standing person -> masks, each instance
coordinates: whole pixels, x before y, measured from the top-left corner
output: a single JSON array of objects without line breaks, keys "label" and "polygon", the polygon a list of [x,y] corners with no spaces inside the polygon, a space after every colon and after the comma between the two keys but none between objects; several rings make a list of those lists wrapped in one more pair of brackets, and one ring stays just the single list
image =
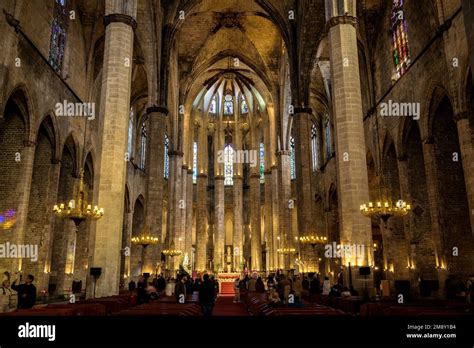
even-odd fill
[{"label": "standing person", "polygon": [[160,293],[164,291],[166,287],[166,281],[163,275],[164,274],[160,274],[157,280],[157,285],[156,287],[158,292],[160,292]]},{"label": "standing person", "polygon": [[467,303],[471,303],[471,296],[473,291],[472,290],[472,283],[473,285],[471,278],[469,278],[466,283],[466,299]]},{"label": "standing person", "polygon": [[[17,309],[28,309],[32,308],[35,304],[36,300],[36,287],[32,283],[34,279],[34,275],[28,275],[24,284],[16,285],[16,280],[12,283],[11,288],[16,291],[17,291],[18,295],[18,300]],[[20,278],[21,281],[21,275]]]},{"label": "standing person", "polygon": [[256,291],[256,287],[257,279],[256,281],[255,277],[253,277],[248,281],[247,286],[247,290],[250,292],[254,292]]},{"label": "standing person", "polygon": [[186,276],[182,276],[177,282],[174,289],[176,298],[176,301],[179,303],[184,304],[186,300],[186,284],[187,278]]},{"label": "standing person", "polygon": [[302,280],[300,276],[301,275],[297,275],[295,281],[293,282],[293,286],[294,294],[297,299],[300,299],[303,288]]},{"label": "standing person", "polygon": [[11,289],[9,288],[10,284],[9,280],[4,280],[1,287],[0,288],[0,313],[5,313],[9,311],[10,305],[10,301],[12,293]]},{"label": "standing person", "polygon": [[234,282],[234,298],[233,303],[240,303],[240,292],[239,287],[240,279],[238,278],[236,278]]},{"label": "standing person", "polygon": [[214,303],[215,297],[215,291],[214,284],[210,281],[208,273],[203,276],[203,281],[200,285],[199,290],[199,301],[201,305],[204,317],[208,317],[212,316],[212,311]]},{"label": "standing person", "polygon": [[147,302],[146,287],[147,287],[145,278],[142,276],[139,277],[137,284],[137,304],[142,304]]},{"label": "standing person", "polygon": [[330,291],[331,291],[331,287],[330,282],[328,277],[326,276],[323,283],[323,290],[322,295],[329,295]]},{"label": "standing person", "polygon": [[136,287],[136,284],[133,279],[129,282],[128,287],[130,292],[131,292],[135,291]]},{"label": "standing person", "polygon": [[262,277],[258,277],[255,286],[256,292],[260,293],[264,293],[265,291],[265,286],[261,278]]}]

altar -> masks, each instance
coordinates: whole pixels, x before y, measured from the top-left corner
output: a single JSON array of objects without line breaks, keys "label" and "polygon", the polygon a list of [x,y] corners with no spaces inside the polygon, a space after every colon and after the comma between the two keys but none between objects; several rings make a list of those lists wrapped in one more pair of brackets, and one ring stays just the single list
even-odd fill
[{"label": "altar", "polygon": [[234,290],[234,288],[233,290],[235,278],[236,279],[241,277],[241,273],[237,272],[232,272],[234,273],[228,272],[230,273],[218,273],[217,276],[218,281],[219,285],[219,290],[220,294],[234,294]]}]

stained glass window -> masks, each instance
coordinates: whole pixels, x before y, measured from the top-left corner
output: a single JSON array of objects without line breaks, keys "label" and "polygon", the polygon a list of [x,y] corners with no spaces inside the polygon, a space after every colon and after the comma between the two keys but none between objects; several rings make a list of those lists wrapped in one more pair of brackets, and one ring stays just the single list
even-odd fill
[{"label": "stained glass window", "polygon": [[290,176],[291,180],[296,179],[296,167],[295,148],[295,140],[291,135],[290,137]]},{"label": "stained glass window", "polygon": [[260,143],[260,168],[259,166],[260,172],[260,183],[264,183],[265,181],[265,177],[264,170],[265,172],[264,161],[264,142]]},{"label": "stained glass window", "polygon": [[67,29],[68,23],[68,17],[66,5],[66,0],[56,0],[55,2],[50,41],[49,62],[52,67],[55,71],[60,72],[62,68],[63,63],[65,46]]},{"label": "stained glass window", "polygon": [[147,137],[147,131],[146,118],[144,117],[142,121],[141,129],[140,148],[140,160],[139,167],[141,170],[145,170],[146,161],[146,157]]},{"label": "stained glass window", "polygon": [[214,96],[211,101],[209,112],[212,114],[216,114],[217,112],[217,99],[215,95]]},{"label": "stained glass window", "polygon": [[312,166],[313,172],[317,171],[319,166],[318,159],[318,146],[317,129],[315,124],[313,122],[311,129],[311,140],[312,160]]},{"label": "stained glass window", "polygon": [[393,0],[393,5],[391,15],[391,30],[392,52],[393,59],[395,67],[394,80],[398,80],[407,70],[411,62],[409,52],[408,45],[407,24],[404,11],[404,0]]},{"label": "stained glass window", "polygon": [[225,96],[224,105],[224,115],[233,115],[234,111],[233,110],[233,100],[232,95],[228,94]]},{"label": "stained glass window", "polygon": [[234,150],[230,144],[229,144],[225,146],[224,151],[224,185],[228,186],[233,185],[233,166],[234,154]]},{"label": "stained glass window", "polygon": [[248,113],[248,107],[243,95],[242,94],[241,105],[241,114],[245,114]]},{"label": "stained glass window", "polygon": [[324,125],[325,137],[326,155],[326,159],[328,159],[332,157],[332,140],[331,127],[329,113],[325,115]]},{"label": "stained glass window", "polygon": [[196,184],[197,180],[197,169],[198,151],[197,142],[194,142],[193,145],[193,183]]},{"label": "stained glass window", "polygon": [[128,135],[128,142],[127,151],[130,159],[132,156],[133,146],[133,142],[134,122],[134,113],[133,106],[130,110],[129,116]]},{"label": "stained glass window", "polygon": [[169,149],[170,141],[169,143],[169,138],[166,133],[164,139],[164,176],[165,178],[169,178],[169,156],[168,151],[169,153]]}]

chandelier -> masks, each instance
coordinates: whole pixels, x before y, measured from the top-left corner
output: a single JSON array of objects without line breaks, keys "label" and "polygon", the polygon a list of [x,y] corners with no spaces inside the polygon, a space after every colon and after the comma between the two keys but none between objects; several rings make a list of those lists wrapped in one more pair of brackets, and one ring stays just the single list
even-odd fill
[{"label": "chandelier", "polygon": [[176,256],[181,255],[182,251],[177,249],[166,249],[161,252],[164,254],[164,255],[172,257]]},{"label": "chandelier", "polygon": [[153,237],[147,228],[145,226],[139,236],[133,237],[131,239],[131,243],[135,245],[139,245],[145,248],[149,245],[155,245],[159,242],[157,237]]},{"label": "chandelier", "polygon": [[381,195],[381,199],[376,202],[371,202],[365,203],[360,206],[360,212],[365,216],[371,218],[381,218],[386,224],[390,217],[402,217],[408,214],[411,209],[410,204],[407,204],[404,200],[400,199],[394,204],[390,196],[385,189],[385,192]]},{"label": "chandelier", "polygon": [[288,255],[297,253],[297,250],[294,248],[278,248],[277,251],[277,253],[285,255]]},{"label": "chandelier", "polygon": [[84,189],[84,170],[81,168],[79,180],[79,184],[73,195],[74,198],[70,200],[67,205],[64,203],[59,203],[53,206],[53,211],[56,216],[60,218],[67,218],[75,222],[76,228],[83,221],[87,219],[97,220],[101,218],[104,214],[104,209],[97,206],[92,207],[92,205],[87,203],[87,197],[86,193]]},{"label": "chandelier", "polygon": [[300,236],[299,238],[299,242],[302,244],[308,244],[312,246],[313,247],[315,247],[316,244],[322,244],[327,241],[327,237],[320,236],[311,234],[310,235]]}]

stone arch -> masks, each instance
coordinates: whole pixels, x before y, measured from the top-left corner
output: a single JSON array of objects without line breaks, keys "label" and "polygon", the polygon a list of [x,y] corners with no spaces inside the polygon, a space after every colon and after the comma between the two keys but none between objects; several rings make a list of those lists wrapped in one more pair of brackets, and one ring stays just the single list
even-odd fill
[{"label": "stone arch", "polygon": [[[450,275],[455,276],[467,277],[474,269],[472,262],[465,262],[474,256],[472,249],[474,243],[470,221],[470,214],[468,202],[457,126],[454,120],[454,110],[450,100],[447,95],[435,100],[430,117],[430,132],[433,142],[434,165],[436,169],[436,186],[438,190],[438,207],[440,214],[439,222],[444,243],[446,259]],[[458,246],[461,254],[465,255],[466,259],[453,256],[451,251],[454,246]],[[459,240],[464,240],[461,246]]]}]

